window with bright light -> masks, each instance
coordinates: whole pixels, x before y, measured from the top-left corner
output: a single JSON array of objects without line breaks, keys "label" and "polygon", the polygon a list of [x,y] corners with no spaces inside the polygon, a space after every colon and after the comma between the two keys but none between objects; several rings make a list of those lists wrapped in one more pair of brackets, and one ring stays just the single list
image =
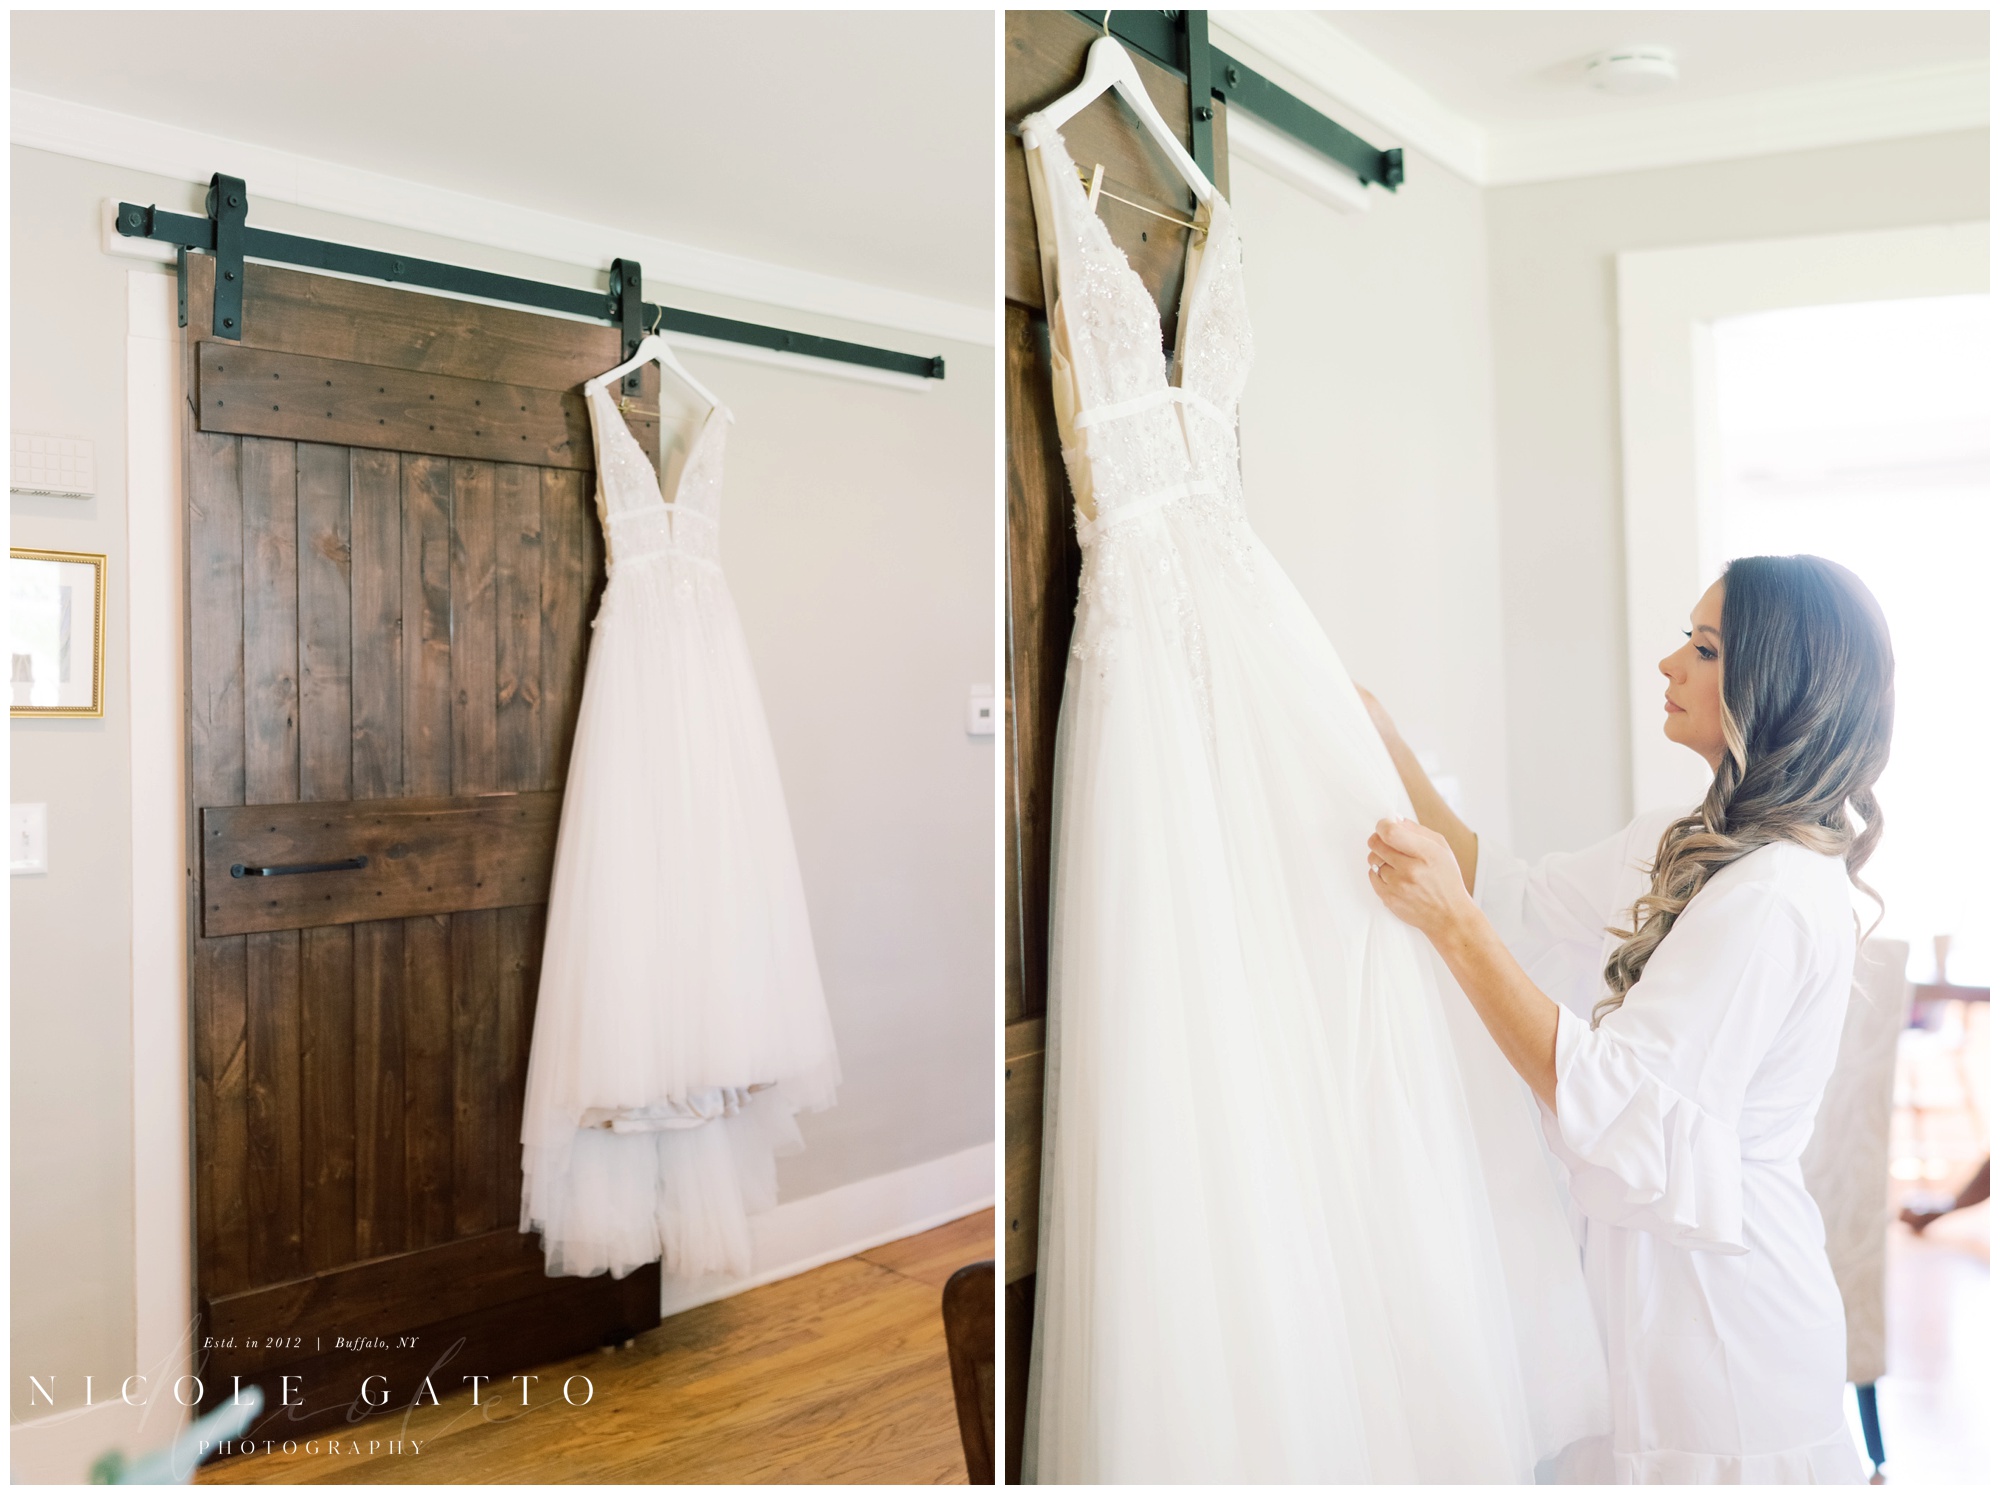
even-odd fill
[{"label": "window with bright light", "polygon": [[[1716,434],[1703,527],[1706,574],[1736,555],[1813,553],[1848,566],[1873,590],[1889,623],[1896,656],[1897,712],[1892,760],[1878,788],[1887,829],[1863,876],[1887,902],[1881,934],[1911,941],[1913,978],[1990,984],[2000,883],[1993,854],[1995,765],[2000,762],[2000,712],[1996,710],[1995,507],[1989,484],[1990,298],[1979,295],[1809,307],[1725,319],[1712,324]],[[1934,974],[1934,939],[1950,937],[1949,972]]]}]

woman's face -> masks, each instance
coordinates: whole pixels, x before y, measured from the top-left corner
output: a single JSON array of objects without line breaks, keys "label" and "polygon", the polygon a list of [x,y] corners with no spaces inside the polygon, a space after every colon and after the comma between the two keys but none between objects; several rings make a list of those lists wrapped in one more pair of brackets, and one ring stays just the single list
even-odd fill
[{"label": "woman's face", "polygon": [[1721,671],[1723,582],[1719,579],[1703,595],[1691,613],[1687,642],[1659,663],[1666,680],[1664,733],[1671,740],[1695,750],[1714,769],[1720,766],[1725,750],[1722,722]]}]

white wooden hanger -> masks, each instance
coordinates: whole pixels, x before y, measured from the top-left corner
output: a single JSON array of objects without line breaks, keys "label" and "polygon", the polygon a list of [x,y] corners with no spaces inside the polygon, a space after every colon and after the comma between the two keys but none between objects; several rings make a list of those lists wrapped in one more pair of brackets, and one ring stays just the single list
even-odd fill
[{"label": "white wooden hanger", "polygon": [[585,391],[589,393],[605,387],[648,361],[656,361],[674,373],[697,395],[722,414],[726,421],[733,422],[733,413],[682,365],[665,339],[659,333],[650,333],[642,340],[633,356],[612,369],[585,382]]},{"label": "white wooden hanger", "polygon": [[1034,116],[1056,130],[1108,90],[1115,89],[1136,114],[1150,136],[1161,147],[1202,205],[1210,205],[1216,190],[1153,103],[1129,54],[1116,39],[1107,34],[1094,41],[1089,50],[1083,79],[1074,89]]}]

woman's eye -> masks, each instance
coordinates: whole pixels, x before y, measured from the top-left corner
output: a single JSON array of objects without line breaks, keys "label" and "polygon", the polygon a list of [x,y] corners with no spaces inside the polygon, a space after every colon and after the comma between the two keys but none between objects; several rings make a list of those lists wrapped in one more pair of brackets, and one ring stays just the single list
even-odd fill
[{"label": "woman's eye", "polygon": [[1699,658],[1707,661],[1711,661],[1716,658],[1715,651],[1705,646],[1698,646],[1695,647]]}]

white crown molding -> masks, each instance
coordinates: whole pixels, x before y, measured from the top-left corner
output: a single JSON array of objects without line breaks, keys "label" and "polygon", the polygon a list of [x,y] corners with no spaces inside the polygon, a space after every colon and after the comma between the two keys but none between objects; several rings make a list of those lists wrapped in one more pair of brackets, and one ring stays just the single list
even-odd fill
[{"label": "white crown molding", "polygon": [[1420,152],[1478,186],[1503,186],[1750,157],[1988,127],[1990,70],[1984,58],[1947,66],[1760,91],[1726,98],[1650,105],[1555,121],[1485,126],[1467,118],[1349,38],[1324,16],[1311,12],[1232,12],[1213,12],[1213,28],[1225,51],[1233,38],[1291,69],[1301,79],[1366,117],[1395,143]]},{"label": "white crown molding", "polygon": [[1508,185],[1750,157],[1987,127],[1989,120],[1989,66],[1983,59],[1962,64],[1771,90],[1723,98],[1672,103],[1558,123],[1509,126],[1491,133],[1488,150],[1488,184]]},{"label": "white crown molding", "polygon": [[18,145],[205,185],[213,171],[224,165],[250,182],[257,197],[542,258],[594,272],[607,271],[612,252],[627,254],[643,263],[649,284],[669,285],[980,346],[994,345],[993,310],[729,254],[582,221],[14,88],[11,94],[11,141]]}]

